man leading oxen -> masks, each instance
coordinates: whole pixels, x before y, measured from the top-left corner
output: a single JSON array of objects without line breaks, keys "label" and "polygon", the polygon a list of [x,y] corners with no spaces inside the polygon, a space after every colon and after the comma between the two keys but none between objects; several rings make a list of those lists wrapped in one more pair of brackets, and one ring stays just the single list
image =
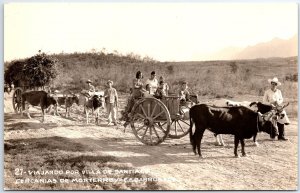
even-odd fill
[{"label": "man leading oxen", "polygon": [[277,107],[278,110],[283,117],[278,121],[278,129],[279,131],[278,140],[287,140],[285,137],[284,126],[285,124],[289,124],[290,122],[286,113],[283,109],[284,108],[283,106],[282,110],[280,106],[283,104],[283,97],[281,92],[277,87],[281,85],[281,84],[276,76],[272,79],[268,79],[268,81],[270,84],[270,89],[266,90],[264,94],[263,101],[263,103]]},{"label": "man leading oxen", "polygon": [[[203,104],[193,106],[190,110],[190,140],[193,147],[194,152],[196,155],[196,148],[197,148],[199,156],[202,157],[201,150],[201,141],[205,130],[208,129],[216,134],[230,134],[234,135],[234,155],[238,158],[237,149],[239,142],[241,142],[242,150],[242,155],[246,156],[244,139],[248,139],[254,136],[259,132],[265,132],[270,134],[271,138],[275,138],[278,134],[277,121],[277,117],[275,111],[271,111],[265,114],[258,113],[248,108],[243,106],[235,107],[214,107],[209,105]],[[193,124],[195,124],[195,131],[193,135],[192,131]]]}]

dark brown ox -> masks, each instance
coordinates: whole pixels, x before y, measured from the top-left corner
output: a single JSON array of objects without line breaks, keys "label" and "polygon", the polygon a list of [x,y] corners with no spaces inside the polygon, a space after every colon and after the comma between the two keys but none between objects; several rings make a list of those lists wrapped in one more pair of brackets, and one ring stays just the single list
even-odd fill
[{"label": "dark brown ox", "polygon": [[[29,91],[27,92],[22,93],[22,102],[21,115],[23,115],[23,110],[25,110],[25,104],[26,102],[33,106],[40,106],[42,111],[42,122],[44,122],[44,110],[48,108],[50,105],[54,105],[56,109],[57,103],[57,101],[46,92],[44,91]],[[27,114],[28,118],[31,118],[29,112],[29,107],[27,104]]]},{"label": "dark brown ox", "polygon": [[[234,155],[238,158],[237,149],[240,141],[241,142],[242,150],[242,155],[246,157],[245,148],[245,144],[244,139],[248,139],[252,137],[258,133],[262,131],[270,134],[271,138],[275,138],[278,134],[277,121],[277,117],[273,111],[271,111],[263,115],[243,106],[235,107],[214,107],[209,105],[203,104],[193,106],[190,110],[190,140],[193,147],[194,152],[196,155],[196,146],[198,151],[199,156],[202,157],[200,146],[201,146],[201,141],[205,130],[208,129],[216,134],[230,134],[234,135]],[[193,135],[192,129],[194,122],[196,127]]]}]

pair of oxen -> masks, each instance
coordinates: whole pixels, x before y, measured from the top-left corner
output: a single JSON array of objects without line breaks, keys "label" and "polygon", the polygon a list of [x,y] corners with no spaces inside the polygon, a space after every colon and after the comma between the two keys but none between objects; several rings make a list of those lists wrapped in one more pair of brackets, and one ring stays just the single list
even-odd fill
[{"label": "pair of oxen", "polygon": [[[198,150],[198,156],[202,157],[201,148],[201,141],[203,137],[204,131],[207,129],[214,133],[216,137],[221,134],[229,134],[234,135],[234,153],[235,157],[239,157],[237,150],[239,143],[241,143],[242,151],[242,156],[246,156],[245,147],[245,141],[243,140],[253,137],[255,143],[256,141],[256,137],[258,132],[267,132],[273,140],[278,134],[278,119],[281,118],[282,120],[284,113],[284,108],[290,104],[288,103],[282,106],[276,106],[263,104],[259,102],[253,102],[248,106],[227,104],[227,107],[220,107],[212,105],[204,104],[198,104],[191,107],[190,112],[190,141],[192,145],[194,154],[195,153],[196,155]],[[257,107],[257,111],[249,108],[254,105]],[[194,134],[192,129],[195,123],[195,129]]]}]

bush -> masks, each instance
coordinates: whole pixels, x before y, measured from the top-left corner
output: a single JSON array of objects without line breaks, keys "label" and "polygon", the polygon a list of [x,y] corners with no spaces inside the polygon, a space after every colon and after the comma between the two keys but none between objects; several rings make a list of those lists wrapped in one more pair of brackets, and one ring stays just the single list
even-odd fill
[{"label": "bush", "polygon": [[238,69],[238,67],[235,61],[233,62],[232,62],[229,64],[231,69],[231,71],[234,75],[237,71]]},{"label": "bush", "polygon": [[292,74],[294,75],[290,74],[285,76],[285,80],[294,82],[298,82],[298,74]]}]

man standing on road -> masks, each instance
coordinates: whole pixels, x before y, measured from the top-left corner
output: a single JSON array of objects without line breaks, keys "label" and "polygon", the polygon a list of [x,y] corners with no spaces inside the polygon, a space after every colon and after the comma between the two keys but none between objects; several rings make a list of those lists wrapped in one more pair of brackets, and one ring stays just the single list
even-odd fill
[{"label": "man standing on road", "polygon": [[[276,87],[281,85],[281,84],[276,76],[272,79],[268,79],[268,82],[271,83],[271,88],[265,91],[263,99],[263,103],[270,105],[278,106],[282,105],[283,101],[283,98],[281,92],[278,88]],[[290,122],[285,111],[283,110],[281,113],[282,117],[279,119],[277,124],[278,126],[279,135],[278,136],[278,140],[282,140],[284,141],[288,140],[285,137],[284,126],[290,124]]]},{"label": "man standing on road", "polygon": [[113,83],[113,81],[109,80],[107,83],[108,88],[105,90],[104,95],[108,117],[108,126],[111,122],[115,125],[117,125],[116,115],[117,111],[118,103],[118,95],[116,89],[112,87]]}]

